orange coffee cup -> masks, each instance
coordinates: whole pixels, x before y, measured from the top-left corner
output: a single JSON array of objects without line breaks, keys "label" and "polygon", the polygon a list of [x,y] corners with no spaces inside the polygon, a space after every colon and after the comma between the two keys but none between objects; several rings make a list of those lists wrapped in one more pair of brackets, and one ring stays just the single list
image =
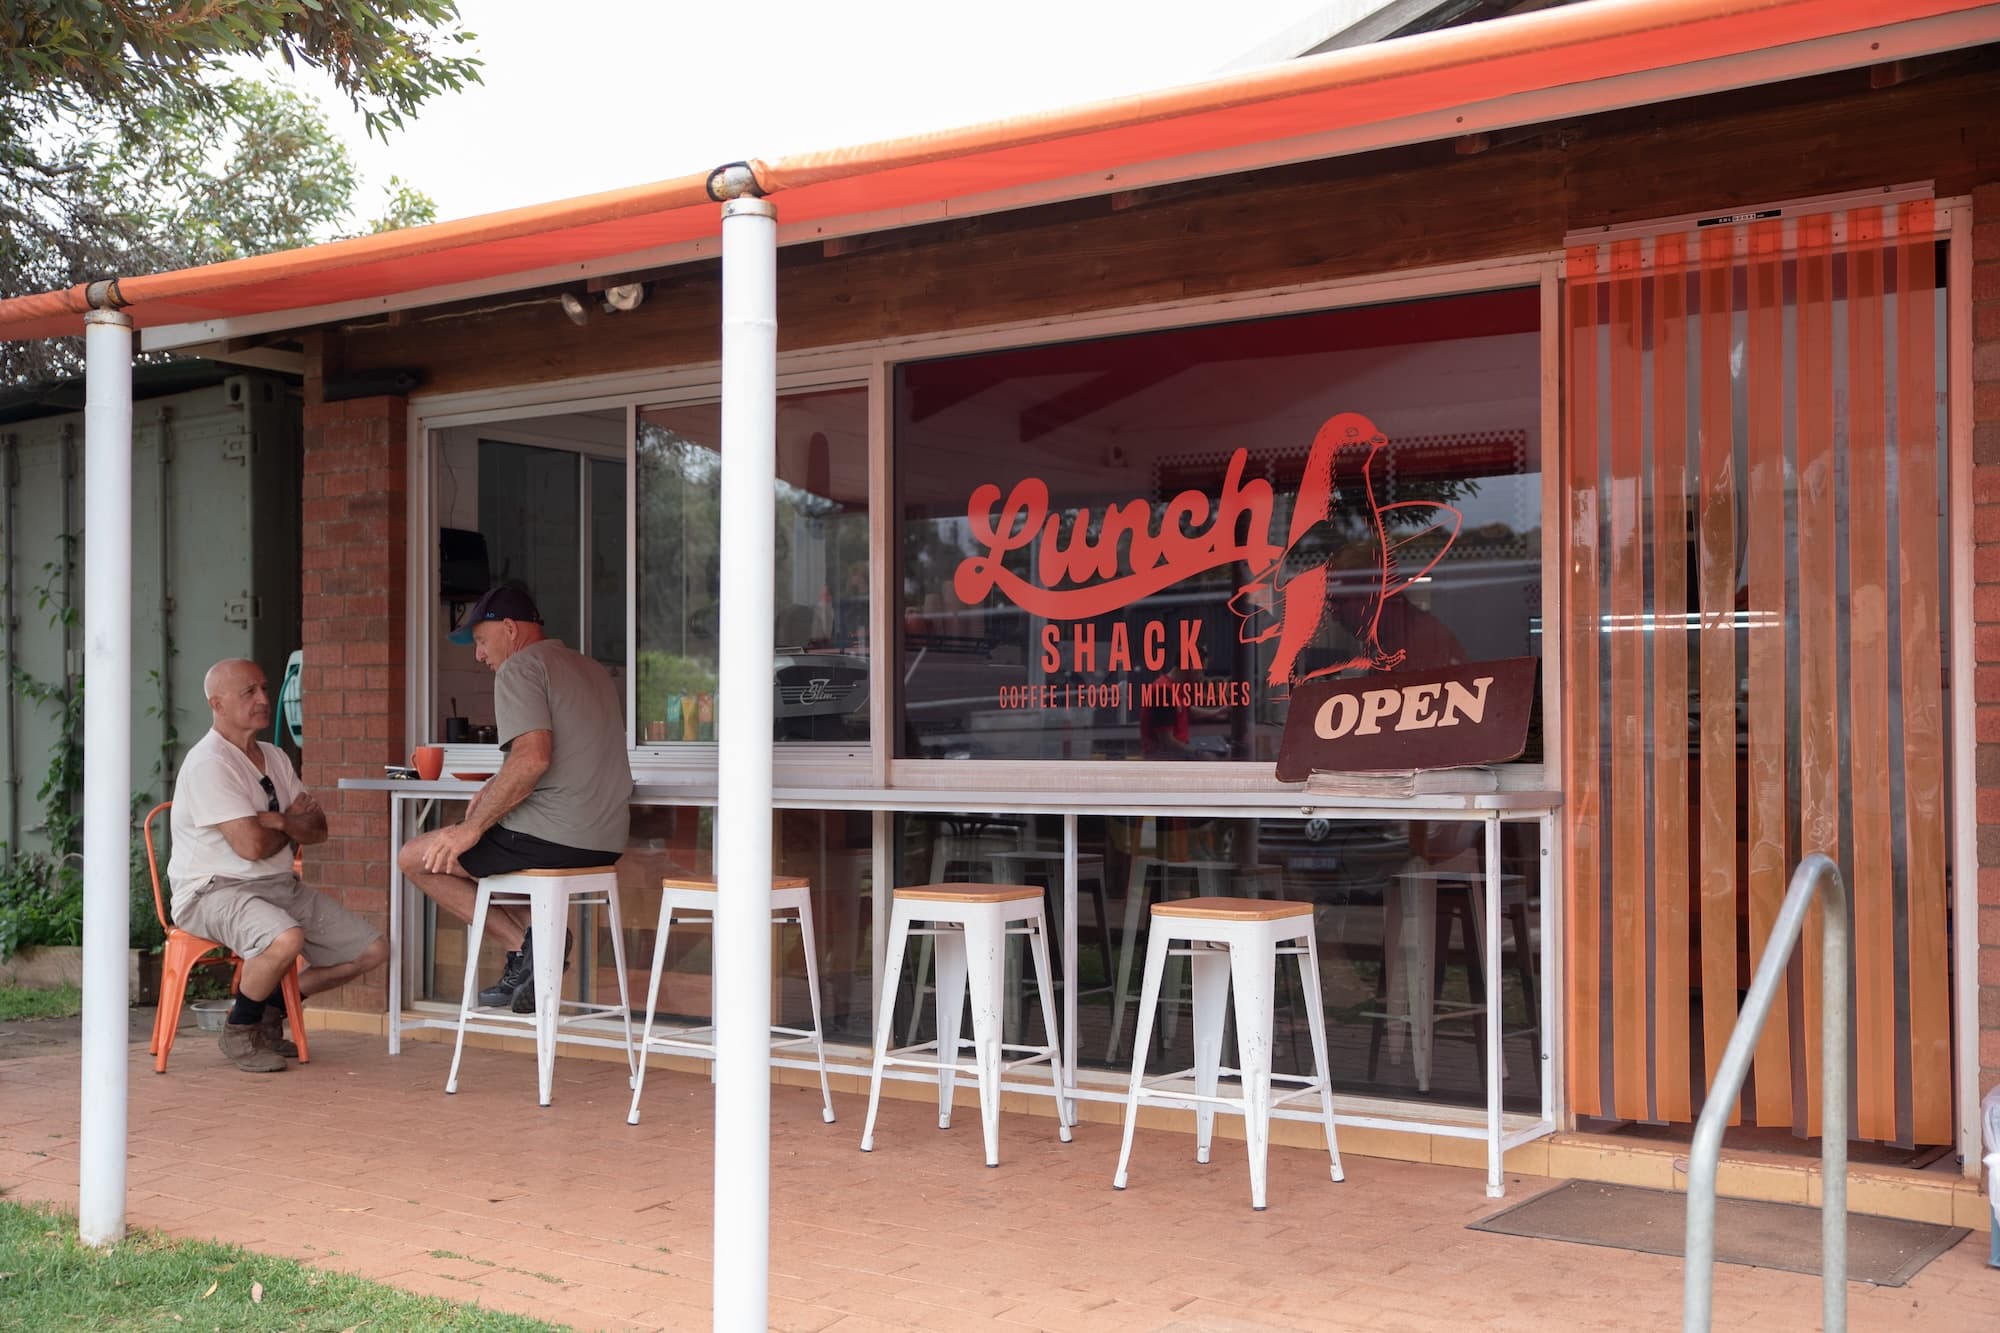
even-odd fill
[{"label": "orange coffee cup", "polygon": [[427,745],[418,747],[412,753],[411,762],[422,780],[431,781],[437,780],[441,775],[445,752],[441,746]]}]

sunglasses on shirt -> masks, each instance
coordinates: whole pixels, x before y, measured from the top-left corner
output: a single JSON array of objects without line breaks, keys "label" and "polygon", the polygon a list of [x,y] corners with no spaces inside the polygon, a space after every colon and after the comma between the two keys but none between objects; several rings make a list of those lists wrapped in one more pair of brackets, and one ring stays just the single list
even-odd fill
[{"label": "sunglasses on shirt", "polygon": [[273,781],[267,776],[261,776],[258,780],[269,801],[268,809],[272,812],[279,812],[281,808],[278,796]]}]

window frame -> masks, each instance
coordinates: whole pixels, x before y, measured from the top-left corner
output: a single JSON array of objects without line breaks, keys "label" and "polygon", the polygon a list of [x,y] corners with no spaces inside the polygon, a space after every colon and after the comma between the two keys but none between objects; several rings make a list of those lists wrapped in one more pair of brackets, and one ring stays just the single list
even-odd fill
[{"label": "window frame", "polygon": [[[1177,328],[1512,288],[1536,287],[1540,295],[1540,423],[1542,458],[1541,620],[1556,623],[1561,543],[1559,345],[1561,253],[1551,251],[1387,275],[1370,275],[1247,294],[1209,297],[780,353],[777,393],[859,387],[868,394],[870,643],[889,643],[896,561],[891,426],[894,373],[905,362]],[[561,381],[411,398],[409,408],[410,524],[425,539],[410,544],[407,585],[417,592],[407,613],[406,720],[410,736],[429,735],[436,725],[430,640],[440,613],[435,555],[438,432],[461,426],[493,427],[586,410],[621,409],[626,413],[626,720],[628,759],[641,783],[697,780],[714,775],[718,753],[713,741],[644,746],[636,717],[637,580],[636,428],[640,408],[719,402],[720,364],[711,363],[585,376]],[[1192,766],[1160,761],[973,761],[892,758],[889,738],[891,691],[887,672],[870,672],[870,734],[865,745],[774,741],[774,780],[782,787],[988,792],[1066,788],[1084,796],[1144,790],[1229,793],[1282,791],[1267,763],[1245,760]],[[1498,767],[1501,790],[1541,790],[1560,785],[1562,752],[1559,643],[1549,641],[1541,651],[1544,759]]]}]

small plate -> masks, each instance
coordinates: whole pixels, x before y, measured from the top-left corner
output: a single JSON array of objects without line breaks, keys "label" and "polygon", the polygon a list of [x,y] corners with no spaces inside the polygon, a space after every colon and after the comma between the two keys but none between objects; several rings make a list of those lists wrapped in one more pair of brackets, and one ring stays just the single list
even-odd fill
[{"label": "small plate", "polygon": [[493,777],[492,772],[454,771],[450,775],[457,780],[472,782],[482,782]]}]

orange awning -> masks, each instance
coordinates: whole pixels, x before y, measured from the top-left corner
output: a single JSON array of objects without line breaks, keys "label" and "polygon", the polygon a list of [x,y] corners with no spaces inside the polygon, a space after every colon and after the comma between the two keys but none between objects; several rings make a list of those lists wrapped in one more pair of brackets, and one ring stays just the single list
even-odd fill
[{"label": "orange awning", "polygon": [[[1720,81],[1735,86],[1795,76],[1812,61],[1786,62],[1777,53],[1897,27],[1958,18],[1914,39],[1938,49],[2000,39],[2000,6],[1969,0],[1598,0],[1292,61],[1195,84],[953,130],[750,164],[785,226],[824,223],[824,234],[842,234],[897,210],[951,208],[1070,181],[1072,195],[1123,187],[1129,174],[1185,160],[1189,175],[1257,166],[1259,151],[1317,135],[1520,100],[1614,80],[1642,80],[1605,106],[1679,95],[1645,79],[1700,65],[1732,65]],[[720,212],[701,175],[164,274],[118,277],[117,295],[141,328],[314,309],[619,257],[720,236]],[[88,293],[81,287],[0,301],[0,338],[19,339],[80,332]],[[1826,58],[1828,68],[1883,59],[1857,47]],[[1435,138],[1452,130],[1431,126],[1411,137]],[[1582,95],[1572,112],[1593,109]]]}]

